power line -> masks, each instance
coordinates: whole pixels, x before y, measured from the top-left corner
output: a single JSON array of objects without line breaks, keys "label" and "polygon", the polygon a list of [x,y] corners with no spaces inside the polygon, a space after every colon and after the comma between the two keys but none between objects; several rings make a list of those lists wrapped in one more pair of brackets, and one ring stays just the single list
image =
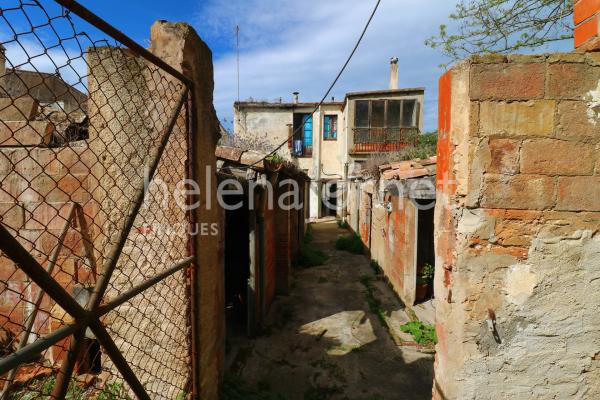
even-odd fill
[{"label": "power line", "polygon": [[[326,99],[348,65],[358,48],[367,31],[370,24],[375,15],[378,8],[382,0],[378,0],[365,26],[352,51],[335,78],[322,98],[315,108],[311,113],[312,115],[319,109]],[[303,128],[307,120],[305,118],[300,125],[296,128],[288,138],[263,158],[250,165],[249,168],[263,162],[267,158],[274,154],[285,145]]]}]

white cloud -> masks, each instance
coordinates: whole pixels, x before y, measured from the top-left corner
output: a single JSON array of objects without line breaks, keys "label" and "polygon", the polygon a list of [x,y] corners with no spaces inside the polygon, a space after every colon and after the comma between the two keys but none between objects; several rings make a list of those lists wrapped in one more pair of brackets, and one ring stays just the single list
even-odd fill
[{"label": "white cloud", "polygon": [[[234,43],[235,24],[239,24],[241,31],[241,98],[274,99],[281,97],[290,101],[292,91],[298,90],[303,101],[318,101],[344,63],[374,6],[375,1],[356,0],[330,1],[305,0],[300,2],[289,0],[233,0],[226,2],[210,0],[199,10],[195,26],[210,43],[218,43],[229,50],[215,57],[215,106],[221,119],[231,120],[233,102],[236,97],[236,63]],[[345,73],[331,94],[340,100],[346,92],[387,88],[389,77],[389,57],[399,57],[400,83],[402,87],[426,86],[426,130],[435,130],[437,125],[437,80],[443,71],[437,66],[445,61],[438,52],[428,48],[423,44],[425,39],[436,33],[439,25],[445,22],[456,1],[434,0],[383,0],[366,36]]]}]

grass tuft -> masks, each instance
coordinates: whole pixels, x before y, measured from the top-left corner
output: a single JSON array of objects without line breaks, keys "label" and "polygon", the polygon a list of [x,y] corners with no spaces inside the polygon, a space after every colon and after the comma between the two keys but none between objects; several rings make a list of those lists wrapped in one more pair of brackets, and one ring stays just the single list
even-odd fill
[{"label": "grass tuft", "polygon": [[347,251],[354,254],[364,254],[364,247],[361,238],[355,234],[351,235],[347,235],[338,237],[336,244],[336,249],[341,250]]},{"label": "grass tuft", "polygon": [[416,343],[426,347],[433,347],[438,341],[436,333],[434,326],[426,324],[420,321],[411,321],[399,327],[403,332],[410,333],[413,337]]}]

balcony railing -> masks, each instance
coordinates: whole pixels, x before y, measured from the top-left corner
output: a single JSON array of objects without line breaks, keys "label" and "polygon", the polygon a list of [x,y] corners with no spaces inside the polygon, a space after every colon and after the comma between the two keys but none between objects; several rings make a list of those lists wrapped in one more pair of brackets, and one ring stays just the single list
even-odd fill
[{"label": "balcony railing", "polygon": [[419,129],[415,127],[403,127],[401,128],[354,128],[354,143],[353,152],[358,153],[381,152],[389,152],[398,151],[408,146],[417,144],[418,139]]}]

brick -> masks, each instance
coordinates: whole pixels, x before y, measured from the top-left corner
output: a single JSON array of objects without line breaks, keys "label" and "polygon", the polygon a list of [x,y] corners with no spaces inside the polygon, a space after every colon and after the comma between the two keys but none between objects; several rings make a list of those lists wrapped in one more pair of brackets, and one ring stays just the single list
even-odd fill
[{"label": "brick", "polygon": [[482,102],[480,106],[480,134],[485,135],[528,136],[552,136],[554,129],[554,121],[555,101],[549,100],[536,100],[538,101],[516,102]]},{"label": "brick", "polygon": [[600,177],[596,176],[582,176],[578,177],[560,177],[558,181],[558,189],[556,210],[582,211],[600,211]]},{"label": "brick", "polygon": [[596,89],[600,80],[600,67],[593,67],[586,64],[566,63],[560,64],[553,64],[548,67],[548,83],[547,96],[553,98],[577,100],[587,100],[589,92]]},{"label": "brick", "polygon": [[574,10],[574,23],[577,25],[594,15],[600,12],[600,0],[578,0],[575,5]]},{"label": "brick", "polygon": [[470,92],[472,99],[479,100],[525,100],[542,98],[544,96],[545,84],[545,64],[541,63],[530,63],[526,64],[481,64],[473,65]]},{"label": "brick", "polygon": [[586,53],[585,55],[587,64],[593,66],[600,66],[600,52],[592,52],[590,53]]},{"label": "brick", "polygon": [[84,179],[80,179],[76,177],[68,175],[59,180],[57,189],[65,193],[70,200],[75,202],[82,203],[91,199],[91,195],[88,191],[87,181]]},{"label": "brick", "polygon": [[558,106],[559,118],[559,123],[557,129],[557,138],[574,140],[575,139],[593,142],[600,142],[600,113],[596,113],[593,109],[589,109],[587,102],[577,101],[561,101]]},{"label": "brick", "polygon": [[554,183],[553,178],[547,176],[523,175],[509,176],[505,175],[487,174],[484,178],[482,191],[481,206],[488,208],[503,208],[524,209],[541,210],[551,207],[553,203]]},{"label": "brick", "polygon": [[0,282],[13,281],[26,281],[26,276],[21,269],[17,267],[15,263],[8,257],[2,254],[0,257]]},{"label": "brick", "polygon": [[25,226],[26,229],[47,229],[58,230],[62,229],[66,222],[71,205],[67,203],[28,203],[24,205],[27,212],[27,216]]},{"label": "brick", "polygon": [[522,173],[550,175],[589,175],[593,174],[594,168],[594,148],[586,144],[576,142],[551,139],[538,139],[524,142],[522,147],[520,163]]},{"label": "brick", "polygon": [[574,45],[576,49],[581,48],[590,41],[598,38],[600,33],[600,19],[597,15],[575,27],[574,32]]},{"label": "brick", "polygon": [[10,156],[11,154],[10,152],[2,151],[0,151],[0,174],[3,175],[7,175],[11,172],[13,168],[13,164]]},{"label": "brick", "polygon": [[548,55],[548,62],[552,64],[555,63],[565,62],[570,63],[582,63],[586,61],[586,55],[581,53],[570,52],[572,53],[553,53]]},{"label": "brick", "polygon": [[509,54],[507,57],[509,63],[542,63],[546,61],[547,57],[547,56],[543,54],[541,55],[535,55],[515,54]]},{"label": "brick", "polygon": [[31,120],[38,114],[39,105],[37,101],[30,97],[20,97],[16,99],[6,98],[0,98],[0,121],[22,121]]},{"label": "brick", "polygon": [[47,145],[50,141],[53,129],[53,124],[46,121],[2,121],[0,124],[0,146],[26,146]]},{"label": "brick", "polygon": [[488,172],[493,173],[514,175],[519,172],[519,152],[520,142],[510,139],[490,139],[489,144],[491,159],[490,164],[488,168]]},{"label": "brick", "polygon": [[19,204],[15,202],[10,202],[8,203],[0,203],[0,220],[4,226],[5,225],[10,228],[17,230],[22,229],[24,225],[25,221],[25,213],[23,207]]}]

